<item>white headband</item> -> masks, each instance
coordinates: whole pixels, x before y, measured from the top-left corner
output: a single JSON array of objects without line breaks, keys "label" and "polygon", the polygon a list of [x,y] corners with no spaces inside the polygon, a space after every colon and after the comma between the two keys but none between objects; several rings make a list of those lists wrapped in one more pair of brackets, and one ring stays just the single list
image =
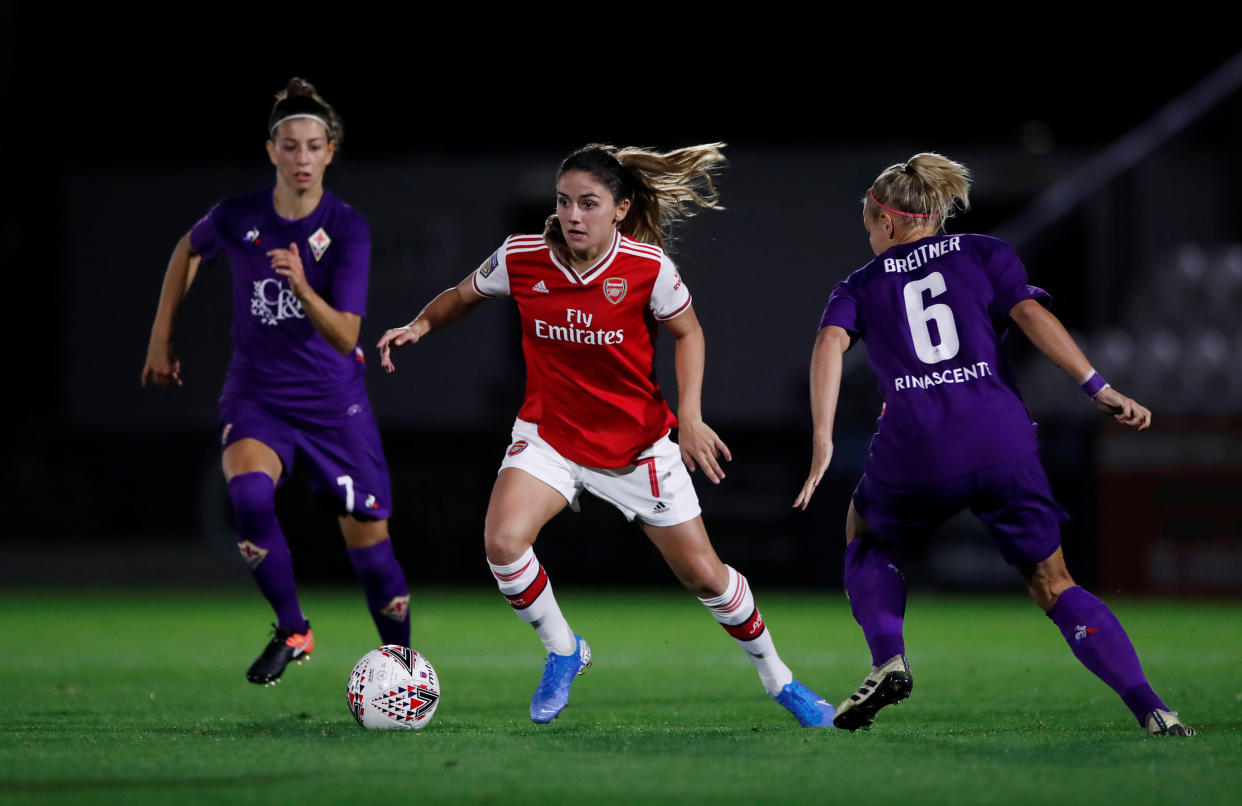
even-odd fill
[{"label": "white headband", "polygon": [[286,116],[277,121],[272,125],[271,130],[274,135],[277,132],[281,124],[287,121],[295,119],[308,119],[316,121],[320,123],[331,138],[331,129],[327,122],[322,118],[316,115],[307,113],[297,113]]}]

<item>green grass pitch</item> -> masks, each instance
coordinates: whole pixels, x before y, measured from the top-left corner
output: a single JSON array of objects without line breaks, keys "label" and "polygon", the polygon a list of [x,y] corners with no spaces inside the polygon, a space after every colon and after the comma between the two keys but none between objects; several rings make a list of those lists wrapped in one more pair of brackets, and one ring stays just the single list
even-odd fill
[{"label": "green grass pitch", "polygon": [[[415,646],[434,663],[443,684],[442,704],[429,727],[420,732],[368,732],[356,726],[346,707],[345,682],[355,660],[377,643],[358,590],[307,589],[301,599],[316,631],[314,660],[288,670],[279,687],[247,685],[242,674],[260,648],[270,616],[256,591],[11,590],[0,593],[0,804],[374,803],[759,804],[1146,804],[1242,802],[1242,624],[1237,603],[1112,600],[1158,690],[1201,734],[1188,740],[1146,738],[1113,693],[1077,664],[1052,624],[1018,592],[1007,598],[946,598],[912,593],[907,620],[908,651],[916,683],[912,699],[882,713],[871,732],[807,731],[765,696],[748,661],[692,596],[675,592],[623,594],[558,588],[557,595],[576,630],[591,642],[595,666],[576,682],[569,708],[552,725],[533,726],[525,712],[543,664],[540,644],[493,590],[417,590],[412,605]],[[870,663],[841,593],[761,595],[760,605],[784,658],[800,679],[835,703],[852,691]]]}]

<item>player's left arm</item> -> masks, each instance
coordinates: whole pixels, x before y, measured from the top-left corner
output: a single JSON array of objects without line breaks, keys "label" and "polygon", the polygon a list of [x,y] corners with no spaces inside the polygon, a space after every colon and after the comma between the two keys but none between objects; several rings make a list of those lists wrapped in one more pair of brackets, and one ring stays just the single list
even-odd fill
[{"label": "player's left arm", "polygon": [[818,333],[812,355],[810,373],[811,405],[813,422],[813,454],[808,476],[792,506],[805,511],[817,487],[830,464],[834,448],[832,439],[843,370],[844,354],[851,345],[851,334],[838,325],[825,325]]},{"label": "player's left arm", "polygon": [[[1068,376],[1081,384],[1094,372],[1089,361],[1057,317],[1032,298],[1017,303],[1009,312],[1010,317],[1037,348]],[[1150,410],[1110,386],[1106,386],[1091,397],[1100,411],[1111,414],[1122,424],[1144,430],[1150,427],[1152,416]]]},{"label": "player's left arm", "polygon": [[291,291],[298,300],[311,323],[336,351],[344,355],[352,353],[358,342],[362,317],[353,312],[337,310],[312,288],[305,275],[297,244],[292,242],[288,249],[275,249],[267,252],[273,270],[288,280]]},{"label": "player's left arm", "polygon": [[662,323],[675,339],[675,370],[679,396],[677,415],[679,432],[678,440],[682,458],[688,469],[693,471],[700,466],[709,480],[717,484],[725,477],[719,461],[720,457],[731,461],[731,453],[723,441],[702,419],[701,394],[705,363],[705,340],[701,326],[691,304],[684,311]]}]

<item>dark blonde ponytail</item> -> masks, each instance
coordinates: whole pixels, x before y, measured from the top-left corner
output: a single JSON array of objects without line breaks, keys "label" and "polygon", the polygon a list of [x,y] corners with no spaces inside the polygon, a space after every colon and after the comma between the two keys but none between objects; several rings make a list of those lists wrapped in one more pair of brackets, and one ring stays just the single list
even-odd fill
[{"label": "dark blonde ponytail", "polygon": [[[709,143],[661,153],[630,147],[618,149],[610,145],[592,144],[575,151],[563,160],[557,174],[557,180],[567,172],[582,171],[590,174],[608,189],[617,203],[627,199],[631,201],[631,210],[618,226],[623,235],[662,247],[670,237],[669,229],[676,221],[693,216],[701,209],[721,210],[712,176],[726,161],[722,152],[725,143]],[[567,257],[567,247],[556,215],[547,218],[544,238],[560,257]]]},{"label": "dark blonde ponytail", "polygon": [[906,162],[889,166],[877,177],[864,200],[866,214],[872,219],[883,210],[902,217],[911,225],[934,225],[936,229],[943,229],[945,222],[957,212],[969,209],[970,172],[964,165],[936,153],[927,152],[913,155]]}]

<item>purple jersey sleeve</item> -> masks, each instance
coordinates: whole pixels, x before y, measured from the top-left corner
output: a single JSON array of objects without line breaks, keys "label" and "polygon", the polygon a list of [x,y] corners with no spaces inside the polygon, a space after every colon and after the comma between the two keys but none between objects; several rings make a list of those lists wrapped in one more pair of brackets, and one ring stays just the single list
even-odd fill
[{"label": "purple jersey sleeve", "polygon": [[371,245],[369,228],[365,220],[360,216],[356,216],[351,227],[342,244],[344,257],[338,262],[332,280],[332,305],[338,310],[353,313],[365,317],[368,288]]},{"label": "purple jersey sleeve", "polygon": [[1041,288],[1028,284],[1028,276],[1024,266],[1012,248],[1002,241],[991,239],[979,239],[991,248],[991,253],[985,265],[993,290],[993,298],[990,305],[990,312],[994,319],[1001,320],[1007,317],[1015,305],[1027,299],[1036,299],[1047,308],[1051,302],[1051,296]]},{"label": "purple jersey sleeve", "polygon": [[224,245],[220,234],[218,220],[221,205],[217,204],[192,227],[190,234],[190,245],[193,253],[197,255],[205,262],[209,261],[213,258],[222,250]]},{"label": "purple jersey sleeve", "polygon": [[832,325],[838,325],[852,334],[863,334],[863,324],[859,316],[857,301],[851,288],[848,283],[843,281],[834,290],[831,295],[820,320],[819,329]]}]

